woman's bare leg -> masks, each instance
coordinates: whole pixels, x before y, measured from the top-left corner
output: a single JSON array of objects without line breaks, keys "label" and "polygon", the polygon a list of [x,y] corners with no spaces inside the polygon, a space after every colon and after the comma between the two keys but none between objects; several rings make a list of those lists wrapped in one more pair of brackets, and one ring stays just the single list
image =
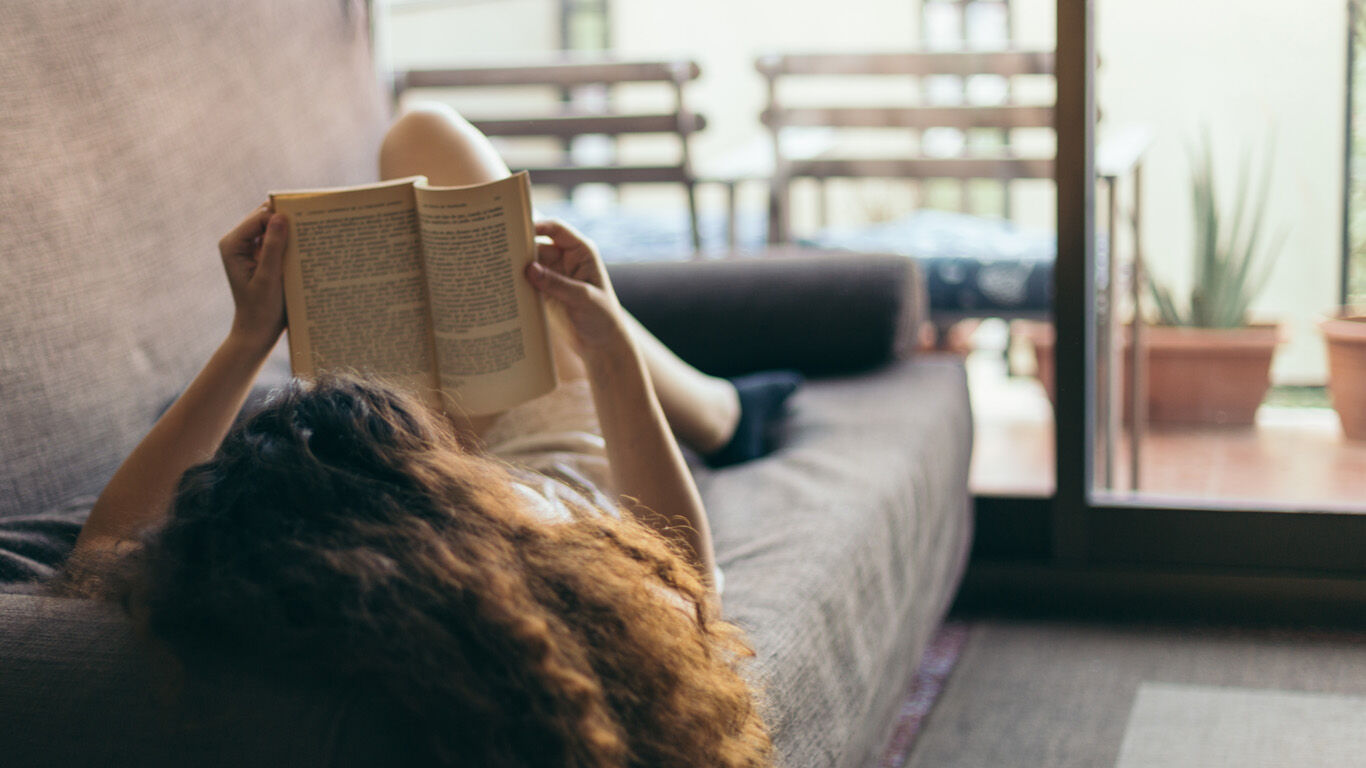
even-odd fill
[{"label": "woman's bare leg", "polygon": [[736,389],[728,380],[705,374],[682,360],[632,316],[626,313],[635,340],[644,358],[655,392],[671,428],[679,440],[703,454],[711,454],[727,444],[735,430],[740,417],[740,402]]},{"label": "woman's bare leg", "polygon": [[[511,172],[486,137],[452,109],[441,104],[413,109],[397,119],[386,135],[380,150],[380,176],[385,179],[424,174],[432,184],[456,186],[481,183],[505,177]],[[740,418],[740,402],[735,389],[727,380],[706,375],[681,360],[634,319],[630,318],[633,335],[645,360],[650,379],[671,428],[680,440],[706,455],[722,447],[729,441]],[[551,323],[557,373],[563,381],[584,378],[587,371],[562,329]],[[473,418],[469,427],[480,435],[495,417]]]}]

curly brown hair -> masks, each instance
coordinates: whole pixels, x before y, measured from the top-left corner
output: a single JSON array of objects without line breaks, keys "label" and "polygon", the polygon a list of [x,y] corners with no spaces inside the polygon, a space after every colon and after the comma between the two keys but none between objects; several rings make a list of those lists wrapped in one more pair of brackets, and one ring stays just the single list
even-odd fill
[{"label": "curly brown hair", "polygon": [[167,524],[150,536],[139,556],[136,601],[148,629],[190,667],[196,658],[233,659],[285,679],[332,686],[377,699],[401,712],[427,763],[508,766],[756,766],[771,764],[771,744],[752,689],[738,668],[751,653],[735,627],[719,619],[697,574],[657,535],[641,525],[592,510],[578,510],[572,523],[551,523],[535,516],[504,465],[464,448],[444,420],[411,397],[358,378],[331,376],[288,385],[263,409],[234,428],[213,458],[183,475]]}]

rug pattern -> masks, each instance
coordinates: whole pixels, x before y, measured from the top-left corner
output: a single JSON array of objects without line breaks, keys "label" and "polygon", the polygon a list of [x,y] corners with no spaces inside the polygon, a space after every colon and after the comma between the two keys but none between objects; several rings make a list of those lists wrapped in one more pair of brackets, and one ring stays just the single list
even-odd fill
[{"label": "rug pattern", "polygon": [[931,712],[957,662],[970,634],[970,624],[952,620],[945,623],[931,641],[902,702],[890,740],[878,764],[879,768],[902,768],[906,763],[924,722]]}]

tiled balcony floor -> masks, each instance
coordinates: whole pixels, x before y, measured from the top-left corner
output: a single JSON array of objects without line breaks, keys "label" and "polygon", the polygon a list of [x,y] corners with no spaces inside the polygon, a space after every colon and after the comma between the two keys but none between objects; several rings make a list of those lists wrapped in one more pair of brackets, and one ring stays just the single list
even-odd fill
[{"label": "tiled balcony floor", "polygon": [[[1345,440],[1333,410],[1320,408],[1277,408],[1262,406],[1255,428],[1150,427],[1142,450],[1141,499],[1248,502],[1247,506],[1298,507],[1321,509],[1366,508],[1366,443]],[[1040,385],[1030,377],[1006,377],[999,351],[971,354],[968,366],[976,430],[970,487],[978,495],[1047,496],[1054,491],[1054,450],[1052,412]],[[1121,438],[1116,458],[1116,496],[1130,497],[1126,438]]]}]

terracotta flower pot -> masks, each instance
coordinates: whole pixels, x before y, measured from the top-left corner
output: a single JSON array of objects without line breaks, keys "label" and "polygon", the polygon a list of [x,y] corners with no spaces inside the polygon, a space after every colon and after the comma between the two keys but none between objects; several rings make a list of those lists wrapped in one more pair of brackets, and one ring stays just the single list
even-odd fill
[{"label": "terracotta flower pot", "polygon": [[1148,414],[1153,423],[1179,423],[1249,425],[1254,424],[1256,411],[1270,386],[1270,367],[1279,338],[1277,326],[1269,324],[1230,329],[1213,329],[1155,326],[1148,329]]},{"label": "terracotta flower pot", "polygon": [[1323,321],[1319,325],[1327,340],[1330,376],[1329,387],[1333,404],[1338,414],[1346,437],[1355,440],[1366,440],[1366,315],[1347,310]]},{"label": "terracotta flower pot", "polygon": [[[1145,327],[1147,409],[1149,422],[1161,424],[1252,425],[1256,411],[1270,385],[1269,370],[1279,338],[1277,325],[1267,324],[1234,329],[1211,329],[1159,326]],[[1025,325],[1024,336],[1034,343],[1040,381],[1053,402],[1055,382],[1053,327],[1041,324]],[[1121,374],[1123,383],[1128,381],[1128,346],[1127,329]],[[1123,386],[1123,402],[1128,402],[1127,386]]]},{"label": "terracotta flower pot", "polygon": [[[1056,365],[1055,360],[1056,336],[1054,327],[1051,323],[1034,321],[1018,321],[1012,324],[1012,331],[1017,332],[1030,343],[1033,349],[1036,368],[1035,376],[1042,386],[1050,403],[1056,407]],[[1120,380],[1124,388],[1122,401],[1127,403],[1128,397],[1127,379],[1128,363],[1127,358],[1122,361],[1124,379]],[[1131,419],[1126,406],[1125,419],[1126,423]]]}]

